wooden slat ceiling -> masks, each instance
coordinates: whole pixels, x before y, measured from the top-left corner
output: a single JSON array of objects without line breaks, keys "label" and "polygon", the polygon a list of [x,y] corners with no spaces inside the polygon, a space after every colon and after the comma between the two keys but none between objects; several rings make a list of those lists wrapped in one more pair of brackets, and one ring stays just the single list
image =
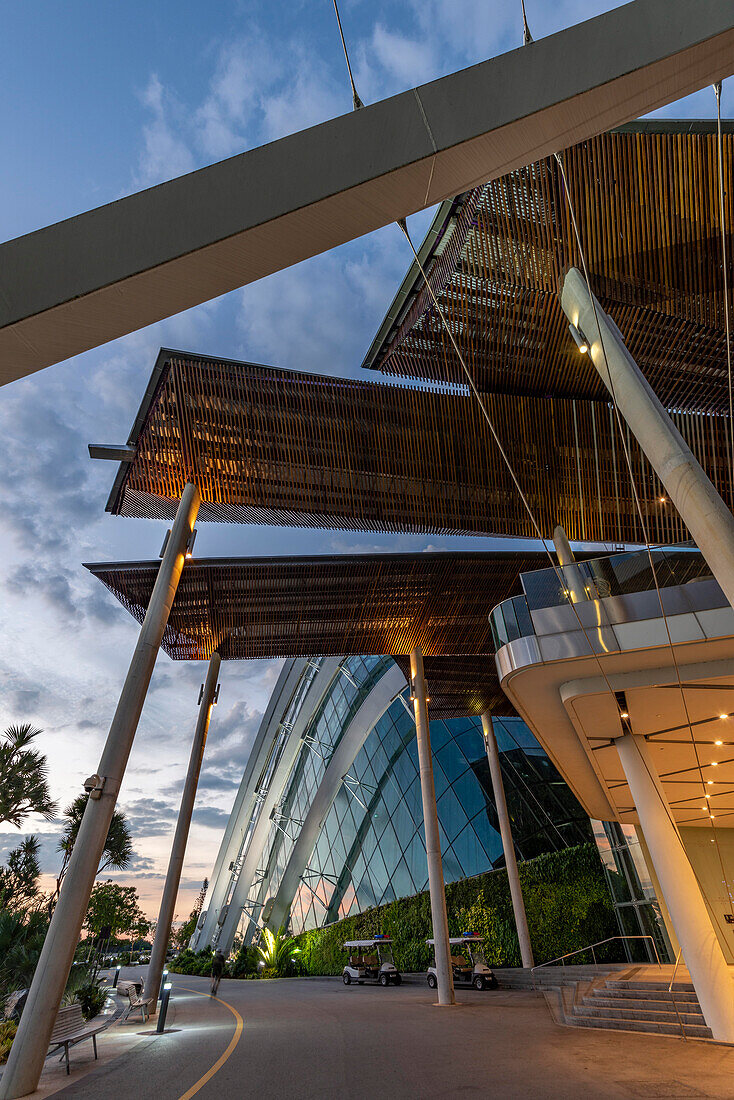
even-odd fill
[{"label": "wooden slat ceiling", "polygon": [[[203,496],[199,520],[258,523],[386,532],[416,531],[535,537],[534,530],[475,401],[461,394],[368,381],[320,376],[162,350],[153,385],[133,433],[134,459],[123,464],[107,508],[117,514],[171,520],[186,480],[195,480]],[[487,404],[545,537],[561,522],[571,539],[617,542],[643,540],[610,406],[606,402],[499,394],[487,396]],[[724,498],[732,499],[726,456],[726,421],[720,417],[679,412],[674,415],[679,428]],[[652,541],[663,543],[684,540],[688,534],[673,507],[658,502],[664,491],[633,438],[627,438]]]},{"label": "wooden slat ceiling", "polygon": [[[715,126],[709,122],[671,123],[640,122],[582,143],[563,152],[566,173],[595,294],[619,326],[631,352],[667,408],[721,413],[728,409],[726,353]],[[479,389],[489,392],[606,400],[606,393],[589,361],[578,355],[558,300],[557,287],[568,265],[581,266],[559,168],[554,158],[547,158],[467,192],[449,234],[438,240],[426,269]],[[398,321],[371,362],[378,370],[407,377],[462,383],[466,378],[419,276]],[[731,177],[734,137],[729,126],[724,135],[725,218],[731,287],[734,196]]]},{"label": "wooden slat ceiling", "polygon": [[[545,567],[547,556],[536,553],[498,553],[452,552],[385,555],[349,555],[337,557],[188,560],[185,565],[161,646],[173,660],[206,660],[216,648],[224,660],[357,654],[405,656],[417,645],[424,650],[433,717],[478,714],[488,707],[514,714],[497,681],[488,613],[498,602],[520,591],[519,572]],[[143,620],[160,562],[140,562],[86,565],[139,622]]]}]

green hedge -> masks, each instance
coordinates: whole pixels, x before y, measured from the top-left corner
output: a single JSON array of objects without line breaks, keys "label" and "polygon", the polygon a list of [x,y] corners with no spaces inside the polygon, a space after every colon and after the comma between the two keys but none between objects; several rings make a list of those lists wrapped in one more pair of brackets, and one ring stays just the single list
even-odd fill
[{"label": "green hedge", "polygon": [[[518,865],[535,960],[539,963],[619,933],[597,848],[591,843],[536,857]],[[431,951],[424,942],[431,934],[429,894],[425,892],[378,907],[322,928],[305,932],[296,937],[304,972],[311,975],[341,974],[345,961],[344,940],[368,938],[380,932],[393,937],[397,965],[406,972],[424,970],[429,964]],[[450,934],[457,935],[469,931],[485,935],[487,963],[497,966],[521,966],[506,870],[499,870],[447,885],[446,894]],[[605,961],[622,958],[620,944],[609,945]],[[582,956],[574,961],[588,961]]]}]

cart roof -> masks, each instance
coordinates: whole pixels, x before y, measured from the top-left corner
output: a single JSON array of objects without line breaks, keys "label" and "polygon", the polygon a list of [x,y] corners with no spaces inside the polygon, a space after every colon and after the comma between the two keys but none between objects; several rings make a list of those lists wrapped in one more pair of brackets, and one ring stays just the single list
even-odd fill
[{"label": "cart roof", "polygon": [[[469,935],[449,938],[449,943],[455,945],[466,943],[475,943],[484,942],[484,936],[471,934]],[[425,942],[431,946],[435,946],[435,940],[431,939],[427,939]]]},{"label": "cart roof", "polygon": [[388,937],[377,937],[373,939],[345,941],[343,946],[346,948],[350,948],[357,947],[361,948],[377,946],[381,944],[392,944],[392,938]]}]

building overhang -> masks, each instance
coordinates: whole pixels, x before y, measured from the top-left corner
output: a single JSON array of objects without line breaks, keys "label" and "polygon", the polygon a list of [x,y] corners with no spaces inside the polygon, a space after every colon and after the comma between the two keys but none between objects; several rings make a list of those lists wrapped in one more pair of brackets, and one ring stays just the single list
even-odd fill
[{"label": "building overhang", "polygon": [[734,67],[734,18],[729,0],[637,0],[527,46],[344,116],[0,245],[0,382],[7,382],[170,316],[312,256],[660,107],[729,75]]}]

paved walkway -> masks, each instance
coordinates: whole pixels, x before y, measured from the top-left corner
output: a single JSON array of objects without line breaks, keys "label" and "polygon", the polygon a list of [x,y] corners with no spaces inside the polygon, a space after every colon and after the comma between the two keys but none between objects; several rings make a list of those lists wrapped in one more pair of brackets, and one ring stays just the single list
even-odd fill
[{"label": "paved walkway", "polygon": [[[219,1001],[207,997],[208,979],[175,976],[167,1034],[145,1036],[115,1059],[99,1066],[53,1095],[78,1100],[138,1100],[154,1096],[155,1100],[220,1100],[231,1097],[256,1097],[260,1100],[371,1098],[406,1100],[489,1094],[501,1098],[600,1098],[667,1097],[730,1098],[734,1093],[734,1048],[636,1034],[598,1033],[555,1026],[541,994],[522,991],[461,991],[457,1008],[437,1008],[424,982],[408,981],[400,987],[343,986],[339,979],[222,982]],[[150,1030],[137,1023],[134,1035]]]}]

